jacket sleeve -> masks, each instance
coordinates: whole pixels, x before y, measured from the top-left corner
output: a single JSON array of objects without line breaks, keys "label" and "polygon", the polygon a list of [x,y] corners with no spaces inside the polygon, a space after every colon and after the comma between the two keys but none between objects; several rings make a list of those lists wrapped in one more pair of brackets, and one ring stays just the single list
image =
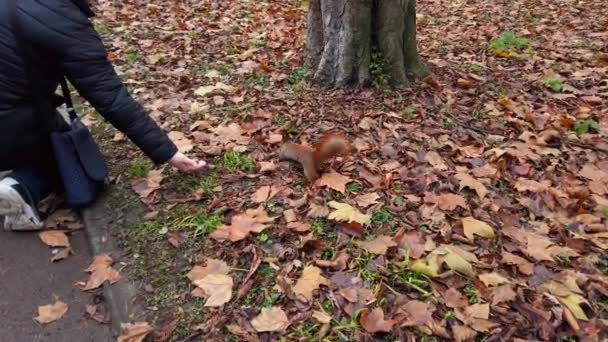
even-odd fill
[{"label": "jacket sleeve", "polygon": [[78,91],[100,114],[138,146],[154,163],[161,164],[167,162],[177,151],[176,146],[148,114],[141,105],[134,100],[117,74],[109,60],[107,52],[99,36],[86,16],[78,12],[75,6],[64,2],[65,8],[48,9],[47,16],[60,16],[62,20],[50,20],[48,25],[31,14],[27,21],[33,20],[38,28],[33,30],[31,39],[35,40],[47,50],[52,52],[60,62],[62,70],[65,75]]}]

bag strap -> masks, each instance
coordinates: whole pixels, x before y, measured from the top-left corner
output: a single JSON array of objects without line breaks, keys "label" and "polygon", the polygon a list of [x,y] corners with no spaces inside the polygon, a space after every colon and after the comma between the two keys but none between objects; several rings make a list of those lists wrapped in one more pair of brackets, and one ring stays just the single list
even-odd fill
[{"label": "bag strap", "polygon": [[[9,11],[11,26],[16,37],[18,46],[21,56],[24,60],[25,64],[26,73],[31,94],[36,105],[39,118],[42,119],[43,127],[50,127],[51,119],[53,119],[44,113],[54,113],[54,108],[48,105],[50,102],[41,98],[41,93],[35,89],[36,82],[30,65],[33,62],[26,46],[23,32],[23,28],[17,16],[17,0],[9,0]],[[65,102],[70,119],[71,122],[78,118],[73,105],[70,91],[64,76],[62,75],[59,82],[61,86],[63,98]]]}]

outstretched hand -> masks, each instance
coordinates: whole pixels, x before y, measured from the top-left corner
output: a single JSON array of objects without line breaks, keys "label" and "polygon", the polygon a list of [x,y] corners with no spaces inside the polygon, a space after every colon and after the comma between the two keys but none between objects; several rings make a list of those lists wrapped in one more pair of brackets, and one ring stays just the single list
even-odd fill
[{"label": "outstretched hand", "polygon": [[190,158],[186,156],[182,153],[178,152],[169,160],[168,164],[182,172],[189,173],[200,171],[204,169],[207,165],[206,161]]}]

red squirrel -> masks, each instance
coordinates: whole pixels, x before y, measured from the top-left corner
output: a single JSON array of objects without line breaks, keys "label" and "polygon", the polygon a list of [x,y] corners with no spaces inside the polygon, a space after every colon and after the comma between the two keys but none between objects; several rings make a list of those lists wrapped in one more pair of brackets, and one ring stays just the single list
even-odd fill
[{"label": "red squirrel", "polygon": [[342,134],[328,134],[320,138],[316,144],[311,147],[292,143],[285,143],[281,148],[279,152],[279,159],[294,161],[300,163],[304,169],[304,173],[309,182],[313,183],[319,176],[318,172],[323,162],[340,155],[345,155],[349,153],[351,149],[351,144]]}]

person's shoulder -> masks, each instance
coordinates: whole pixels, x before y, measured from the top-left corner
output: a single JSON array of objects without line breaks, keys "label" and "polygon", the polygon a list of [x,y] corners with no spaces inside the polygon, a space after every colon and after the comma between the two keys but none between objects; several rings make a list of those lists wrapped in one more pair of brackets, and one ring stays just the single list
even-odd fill
[{"label": "person's shoulder", "polygon": [[79,0],[19,0],[18,2],[19,10],[28,16],[35,20],[37,20],[46,25],[51,25],[60,30],[61,24],[66,24],[66,20],[73,23],[82,24],[90,24],[89,19],[85,13],[78,7],[76,3]]}]

